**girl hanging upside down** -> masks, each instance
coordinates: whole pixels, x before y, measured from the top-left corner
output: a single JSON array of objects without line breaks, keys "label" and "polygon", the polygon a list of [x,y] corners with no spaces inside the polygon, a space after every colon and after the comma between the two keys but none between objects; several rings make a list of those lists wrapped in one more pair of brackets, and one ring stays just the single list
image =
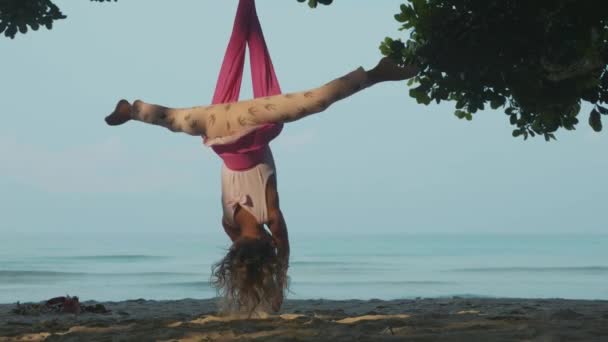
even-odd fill
[{"label": "girl hanging upside down", "polygon": [[214,149],[224,161],[222,172],[222,187],[223,227],[233,243],[227,254],[213,269],[214,285],[238,308],[255,308],[261,303],[269,303],[276,312],[280,309],[287,284],[287,270],[290,250],[286,225],[280,209],[275,166],[268,143],[279,134],[283,123],[292,122],[325,110],[334,103],[380,82],[405,80],[415,75],[418,70],[412,66],[400,67],[387,58],[383,58],[376,67],[368,71],[360,68],[319,88],[297,93],[278,95],[226,104],[177,109],[146,103],[138,100],[131,104],[125,100],[119,101],[114,111],[105,119],[108,125],[120,125],[133,120],[164,127],[174,132],[180,132],[203,137],[206,145]]}]

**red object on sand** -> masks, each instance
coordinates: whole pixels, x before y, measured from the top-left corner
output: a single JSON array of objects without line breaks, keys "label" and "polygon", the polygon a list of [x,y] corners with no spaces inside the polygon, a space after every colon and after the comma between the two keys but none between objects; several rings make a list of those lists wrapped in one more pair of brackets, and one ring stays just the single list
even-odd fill
[{"label": "red object on sand", "polygon": [[47,307],[51,307],[55,308],[63,313],[68,313],[79,314],[81,311],[80,303],[79,302],[79,298],[75,296],[72,297],[68,296],[62,296],[60,297],[55,297],[48,300],[45,304]]},{"label": "red object on sand", "polygon": [[64,302],[63,305],[62,312],[67,313],[79,314],[81,310],[79,301],[78,297],[70,297],[68,296]]}]

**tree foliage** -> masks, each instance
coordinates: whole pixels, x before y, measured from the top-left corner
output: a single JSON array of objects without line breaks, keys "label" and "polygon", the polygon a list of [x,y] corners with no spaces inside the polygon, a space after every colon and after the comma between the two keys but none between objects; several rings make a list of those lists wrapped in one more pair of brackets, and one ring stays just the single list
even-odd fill
[{"label": "tree foliage", "polygon": [[27,33],[28,27],[33,30],[37,30],[42,26],[52,29],[53,21],[66,18],[61,12],[58,7],[48,0],[20,1],[0,0],[0,34],[3,33],[7,37],[14,38],[17,33]]},{"label": "tree foliage", "polygon": [[[334,1],[332,0],[309,0],[308,1],[308,3],[311,8],[316,8],[319,3],[325,5],[329,5]],[[307,1],[307,0],[296,0],[299,2],[303,2]]]},{"label": "tree foliage", "polygon": [[[455,114],[458,118],[471,120],[474,114],[487,108],[502,109],[508,116],[515,137],[544,136],[546,140],[555,139],[554,133],[560,129],[573,130],[579,122],[579,115],[583,102],[593,105],[587,122],[596,131],[602,131],[602,116],[608,114],[608,0],[408,0],[394,17],[401,25],[402,30],[410,34],[404,39],[385,38],[380,47],[382,53],[402,63],[413,63],[420,66],[420,73],[410,81],[410,95],[419,103],[427,105],[432,102],[451,101],[455,103]],[[54,21],[66,17],[51,0],[0,0],[0,34],[13,38],[18,34],[44,26],[51,30]],[[315,8],[319,4],[330,5],[333,0],[296,0]],[[89,0],[97,2],[108,2],[117,0]]]},{"label": "tree foliage", "polygon": [[[42,26],[51,29],[54,21],[67,18],[51,0],[0,0],[0,34],[4,33],[5,36],[14,39],[18,32],[24,34],[30,29],[36,31]],[[299,2],[307,2],[311,8],[316,8],[318,4],[329,5],[334,0],[296,0]],[[95,2],[109,2],[118,0],[89,0]]]},{"label": "tree foliage", "polygon": [[541,135],[547,140],[555,139],[554,132],[561,128],[572,131],[579,122],[579,113],[583,102],[591,103],[592,107],[588,122],[596,132],[602,129],[601,115],[608,115],[608,68],[608,1],[602,0],[407,0],[395,18],[410,35],[406,40],[387,38],[380,47],[383,53],[405,63],[417,63],[422,69],[410,84],[417,84],[409,92],[418,102],[426,105],[448,100],[455,102],[455,116],[471,120],[475,112],[490,107],[494,109],[503,108],[514,128],[513,136],[526,138]]},{"label": "tree foliage", "polygon": [[[54,21],[67,18],[51,0],[0,0],[0,34],[4,33],[5,36],[13,39],[18,32],[24,34],[30,29],[36,31],[42,26],[51,29]],[[113,0],[90,0],[96,2],[104,2]]]}]

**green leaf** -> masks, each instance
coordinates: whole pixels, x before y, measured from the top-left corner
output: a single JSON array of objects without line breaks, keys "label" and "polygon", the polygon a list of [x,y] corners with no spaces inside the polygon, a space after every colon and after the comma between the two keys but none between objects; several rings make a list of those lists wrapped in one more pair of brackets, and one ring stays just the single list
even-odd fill
[{"label": "green leaf", "polygon": [[602,107],[604,106],[597,105],[597,109],[600,113],[604,115],[608,115],[608,108]]},{"label": "green leaf", "polygon": [[601,117],[599,112],[595,109],[593,109],[589,117],[589,124],[592,128],[593,130],[597,132],[601,132],[603,127],[602,126]]},{"label": "green leaf", "polygon": [[17,27],[14,25],[9,25],[5,31],[5,34],[7,37],[14,38],[16,33],[17,33]]},{"label": "green leaf", "polygon": [[456,109],[460,109],[464,108],[464,107],[466,104],[466,100],[464,99],[459,99],[456,104]]},{"label": "green leaf", "polygon": [[409,0],[412,2],[414,11],[418,13],[419,13],[424,10],[426,0]]},{"label": "green leaf", "polygon": [[27,25],[25,23],[21,23],[18,25],[19,31],[20,33],[25,34],[27,31]]},{"label": "green leaf", "polygon": [[491,101],[491,108],[493,109],[497,109],[505,105],[506,101],[506,100],[504,97],[500,96],[495,96]]}]

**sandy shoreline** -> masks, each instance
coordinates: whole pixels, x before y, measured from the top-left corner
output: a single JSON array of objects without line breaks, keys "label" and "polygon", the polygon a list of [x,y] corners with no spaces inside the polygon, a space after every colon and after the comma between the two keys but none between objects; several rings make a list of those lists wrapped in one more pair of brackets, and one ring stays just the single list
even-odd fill
[{"label": "sandy shoreline", "polygon": [[[351,341],[438,341],[608,341],[608,301],[594,301],[551,299],[492,299],[442,298],[436,299],[397,300],[388,301],[372,300],[368,301],[290,300],[286,302],[280,315],[254,319],[239,319],[216,316],[216,299],[200,300],[157,301],[139,300],[101,303],[112,312],[104,314],[85,313],[77,315],[68,314],[20,315],[10,312],[17,306],[13,304],[0,304],[0,341],[106,341],[110,340],[157,341]],[[97,302],[83,302],[89,305]]]}]

